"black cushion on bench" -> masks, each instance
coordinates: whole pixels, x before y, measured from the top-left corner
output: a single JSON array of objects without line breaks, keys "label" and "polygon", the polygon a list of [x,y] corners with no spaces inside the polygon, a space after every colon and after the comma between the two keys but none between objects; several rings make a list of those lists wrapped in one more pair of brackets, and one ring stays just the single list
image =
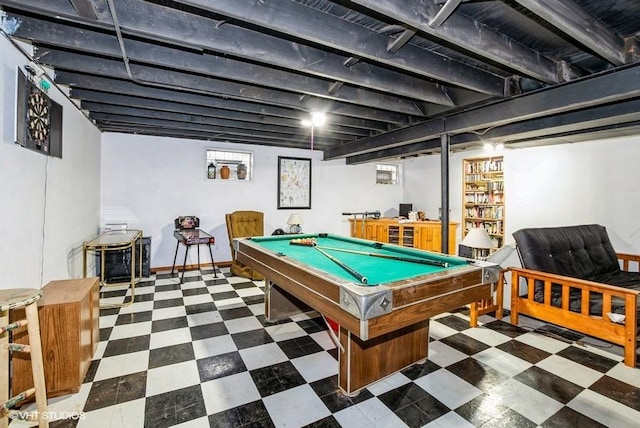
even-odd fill
[{"label": "black cushion on bench", "polygon": [[[531,269],[586,280],[640,290],[640,273],[621,271],[616,253],[610,241],[605,227],[597,224],[542,228],[529,228],[519,230],[513,233],[523,268]],[[570,295],[570,310],[579,311],[581,295],[579,289],[573,289]],[[602,314],[601,297],[592,293],[590,309],[592,314]],[[552,286],[552,304],[560,307],[561,291],[560,286]],[[544,285],[538,281],[535,286],[535,301],[543,302]],[[624,309],[617,301],[613,311],[623,313]]]}]

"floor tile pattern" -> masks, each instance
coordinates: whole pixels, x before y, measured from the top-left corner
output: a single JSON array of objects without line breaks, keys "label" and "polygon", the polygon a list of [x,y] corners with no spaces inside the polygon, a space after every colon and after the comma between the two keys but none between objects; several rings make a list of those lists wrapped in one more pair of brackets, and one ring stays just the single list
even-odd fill
[{"label": "floor tile pattern", "polygon": [[[353,398],[339,393],[337,385],[337,351],[320,316],[312,313],[269,324],[264,317],[264,283],[231,276],[227,269],[221,269],[215,279],[212,270],[188,271],[182,284],[168,273],[158,273],[136,285],[136,302],[126,307],[100,310],[100,345],[79,393],[49,400],[52,413],[76,412],[73,417],[52,422],[51,427],[276,427],[546,427],[637,427],[640,420],[640,370],[623,366],[621,348],[524,317],[518,327],[486,315],[481,317],[481,327],[470,329],[467,310],[443,314],[432,320],[430,330],[429,359],[373,384]],[[129,299],[130,290],[110,287],[102,295],[101,304],[121,303]],[[27,425],[23,422],[13,421],[11,427]]]}]

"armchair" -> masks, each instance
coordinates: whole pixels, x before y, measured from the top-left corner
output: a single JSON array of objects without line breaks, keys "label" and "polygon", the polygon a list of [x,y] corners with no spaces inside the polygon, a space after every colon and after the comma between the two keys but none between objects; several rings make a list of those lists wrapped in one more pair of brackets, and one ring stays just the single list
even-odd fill
[{"label": "armchair", "polygon": [[264,280],[263,276],[249,267],[236,260],[236,252],[233,245],[233,239],[238,238],[264,235],[264,213],[256,211],[237,211],[225,215],[227,229],[231,250],[232,262],[230,271],[233,275],[245,277],[254,280]]}]

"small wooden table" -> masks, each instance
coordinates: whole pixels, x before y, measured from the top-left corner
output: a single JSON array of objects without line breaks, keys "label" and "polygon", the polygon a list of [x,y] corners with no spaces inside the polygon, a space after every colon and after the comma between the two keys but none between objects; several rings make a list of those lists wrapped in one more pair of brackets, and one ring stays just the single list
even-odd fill
[{"label": "small wooden table", "polygon": [[[106,259],[105,254],[108,251],[122,250],[131,249],[131,254],[130,264],[131,272],[130,284],[131,290],[131,300],[123,305],[129,305],[133,303],[135,298],[136,270],[136,263],[139,263],[139,274],[142,275],[142,230],[113,230],[104,232],[92,239],[83,243],[83,276],[87,277],[87,251],[100,252],[101,258],[100,281],[101,285],[107,285],[105,281],[105,263]],[[137,257],[134,246],[138,241],[140,257]]]},{"label": "small wooden table", "polygon": [[176,229],[174,232],[174,236],[177,240],[177,244],[171,274],[173,276],[178,250],[181,242],[186,247],[180,283],[181,285],[183,283],[184,275],[189,247],[193,245],[197,245],[198,257],[198,268],[200,268],[200,256],[199,245],[207,245],[208,247],[214,272],[214,277],[218,278],[215,270],[215,266],[211,248],[211,244],[215,244],[215,239],[213,236],[202,230],[197,228],[192,228],[190,229]]}]

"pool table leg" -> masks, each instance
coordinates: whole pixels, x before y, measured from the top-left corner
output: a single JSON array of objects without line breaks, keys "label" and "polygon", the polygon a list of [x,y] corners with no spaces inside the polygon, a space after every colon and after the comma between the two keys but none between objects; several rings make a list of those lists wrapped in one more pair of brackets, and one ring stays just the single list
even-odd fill
[{"label": "pool table leg", "polygon": [[345,329],[340,326],[340,342],[345,351],[339,353],[339,387],[346,395],[351,396],[357,395],[361,389],[398,371],[419,362],[426,360],[428,353],[428,341],[429,319],[421,322],[364,342]]}]

